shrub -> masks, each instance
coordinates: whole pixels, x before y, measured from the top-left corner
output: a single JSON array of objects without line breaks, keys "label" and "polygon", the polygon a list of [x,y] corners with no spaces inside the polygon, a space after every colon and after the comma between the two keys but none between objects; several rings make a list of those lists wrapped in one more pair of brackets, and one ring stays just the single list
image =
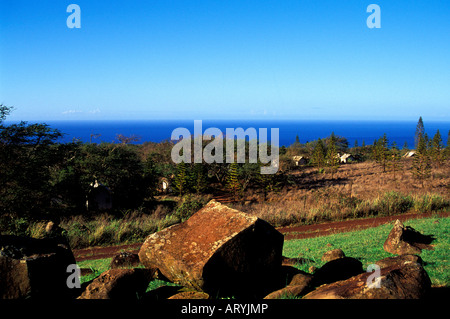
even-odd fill
[{"label": "shrub", "polygon": [[175,217],[176,217],[181,221],[187,220],[190,217],[196,212],[202,208],[206,203],[206,200],[198,196],[194,196],[189,194],[189,195],[184,196],[181,202],[176,209],[175,213]]},{"label": "shrub", "polygon": [[436,194],[426,194],[419,197],[415,197],[414,204],[414,208],[417,212],[421,213],[425,213],[430,212],[442,210],[450,207],[450,202],[444,198],[440,195]]}]

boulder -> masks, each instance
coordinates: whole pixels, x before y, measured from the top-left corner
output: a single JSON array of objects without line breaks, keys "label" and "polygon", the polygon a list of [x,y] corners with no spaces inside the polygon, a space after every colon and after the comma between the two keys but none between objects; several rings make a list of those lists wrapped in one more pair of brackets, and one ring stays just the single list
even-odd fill
[{"label": "boulder", "polygon": [[219,293],[224,295],[243,296],[264,296],[266,289],[271,289],[271,283],[277,281],[281,265],[282,257],[283,235],[265,221],[228,207],[216,201],[212,200],[203,208],[190,217],[187,221],[172,226],[147,237],[140,250],[139,257],[142,264],[148,268],[158,268],[164,276],[171,281],[215,296]]},{"label": "boulder", "polygon": [[[304,272],[297,270],[294,275],[290,278],[289,284],[285,287],[272,292],[263,298],[266,299],[271,299],[292,298],[298,297],[310,291],[310,284],[312,280],[313,276]],[[293,273],[290,270],[289,273]]]},{"label": "boulder", "polygon": [[209,295],[203,292],[193,291],[185,291],[176,294],[168,298],[169,299],[209,299]]},{"label": "boulder", "polygon": [[337,259],[328,262],[314,272],[314,276],[310,286],[316,287],[325,284],[327,284],[342,280],[344,280],[362,273],[364,271],[362,267],[362,263],[358,260],[354,258],[348,257],[345,257]]},{"label": "boulder", "polygon": [[373,283],[373,277],[375,273],[369,272],[358,275],[345,280],[321,286],[303,297],[306,299],[414,299],[423,298],[429,291],[431,287],[431,282],[428,275],[420,263],[414,262],[407,261],[395,263],[388,267],[380,269],[380,275],[377,281],[379,288],[374,285],[369,286],[367,283]]},{"label": "boulder", "polygon": [[313,262],[313,260],[308,259],[300,257],[296,258],[292,258],[283,256],[282,259],[282,265],[286,266],[290,266],[301,265],[306,263]]},{"label": "boulder", "polygon": [[375,263],[377,265],[381,268],[384,268],[396,265],[402,265],[406,263],[407,262],[415,262],[420,264],[423,265],[423,261],[421,257],[416,255],[399,255],[401,256],[388,257],[380,260]]},{"label": "boulder", "polygon": [[0,299],[42,298],[64,299],[76,297],[81,291],[76,288],[70,288],[67,284],[67,280],[71,273],[67,271],[68,266],[76,263],[71,249],[66,245],[54,239],[38,239],[8,235],[2,235],[0,238]]},{"label": "boulder", "polygon": [[435,239],[431,236],[423,235],[414,229],[408,226],[405,227],[401,221],[397,219],[383,246],[384,250],[387,252],[398,255],[413,254],[420,254],[422,249],[433,249],[430,243]]},{"label": "boulder", "polygon": [[148,269],[112,269],[105,272],[95,279],[87,286],[85,290],[78,299],[104,299],[127,300],[136,300],[139,296],[143,296],[153,275]]},{"label": "boulder", "polygon": [[140,262],[138,254],[134,254],[129,252],[120,252],[113,257],[111,261],[110,266],[111,269],[124,268],[132,268],[136,267],[140,265]]},{"label": "boulder", "polygon": [[345,256],[344,252],[340,249],[334,249],[324,253],[321,259],[323,261],[329,262],[330,261],[341,258],[345,257]]}]

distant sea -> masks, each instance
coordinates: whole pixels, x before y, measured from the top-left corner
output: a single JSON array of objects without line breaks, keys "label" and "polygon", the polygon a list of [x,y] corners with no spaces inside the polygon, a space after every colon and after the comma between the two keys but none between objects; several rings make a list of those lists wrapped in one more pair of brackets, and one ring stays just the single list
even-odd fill
[{"label": "distant sea", "polygon": [[[386,133],[390,144],[395,141],[400,149],[406,141],[409,148],[414,148],[414,138],[417,121],[329,121],[298,120],[202,120],[203,131],[210,127],[218,127],[224,134],[227,128],[240,128],[246,129],[252,127],[258,129],[267,127],[270,141],[270,128],[279,128],[279,145],[289,146],[294,143],[297,135],[301,143],[327,137],[333,132],[338,136],[346,137],[351,148],[357,140],[360,147],[364,141],[367,146]],[[170,140],[172,132],[175,128],[182,127],[187,128],[192,134],[194,130],[194,120],[130,120],[116,121],[104,120],[102,121],[38,121],[47,123],[53,128],[59,129],[65,135],[58,142],[69,142],[76,139],[86,142],[98,143],[103,142],[111,142],[115,140],[117,134],[128,136],[134,135],[140,137],[139,141],[134,143],[140,144],[148,141],[155,142],[160,142],[164,140]],[[439,128],[445,146],[450,128],[450,121],[445,121],[436,122],[424,121],[425,130],[431,139]]]}]

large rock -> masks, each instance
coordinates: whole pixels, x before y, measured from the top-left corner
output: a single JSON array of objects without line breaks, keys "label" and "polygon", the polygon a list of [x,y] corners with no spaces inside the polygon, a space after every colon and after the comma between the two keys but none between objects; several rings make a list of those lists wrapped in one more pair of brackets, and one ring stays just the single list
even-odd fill
[{"label": "large rock", "polygon": [[68,266],[76,263],[71,249],[67,245],[53,239],[37,239],[24,237],[4,235],[0,237],[0,299],[43,298],[48,298],[59,299],[76,297],[80,292],[77,288],[70,288],[67,284],[67,280],[71,273],[66,271]]},{"label": "large rock", "polygon": [[329,262],[330,261],[345,257],[345,256],[344,252],[340,249],[334,249],[324,253],[321,259],[323,261]]},{"label": "large rock", "polygon": [[358,260],[354,258],[350,257],[342,257],[328,262],[314,272],[314,276],[310,286],[316,287],[325,284],[333,283],[334,282],[347,279],[360,274],[364,271],[362,267],[362,263]]},{"label": "large rock", "polygon": [[136,300],[139,296],[143,296],[153,275],[148,269],[112,269],[103,273],[89,284],[79,298],[80,299],[104,299],[127,300]]},{"label": "large rock", "polygon": [[283,235],[266,222],[255,217],[233,209],[212,200],[207,205],[184,222],[173,226],[151,235],[147,238],[141,248],[139,255],[142,264],[149,268],[158,268],[165,277],[172,281],[197,290],[206,292],[214,296],[218,294],[230,294],[236,296],[263,296],[266,291],[271,289],[270,284],[278,280],[282,257]]},{"label": "large rock", "polygon": [[[420,263],[407,260],[395,262],[389,261],[390,266],[380,269],[380,276],[375,281],[374,274],[376,273],[369,272],[358,275],[345,280],[321,286],[303,297],[306,299],[415,299],[422,298],[428,293],[431,286],[430,278]],[[375,283],[380,283],[377,289]],[[368,280],[371,285],[368,285]]]},{"label": "large rock", "polygon": [[432,236],[423,235],[414,229],[408,226],[405,227],[400,220],[396,220],[396,221],[383,246],[384,250],[390,253],[399,255],[412,254],[420,254],[422,249],[432,249],[432,246],[430,244],[433,240]]},{"label": "large rock", "polygon": [[114,256],[111,261],[110,266],[111,269],[124,268],[134,268],[139,266],[140,264],[139,256],[136,254],[129,252],[120,252]]},{"label": "large rock", "polygon": [[309,291],[309,284],[311,283],[313,276],[307,273],[301,271],[292,267],[290,267],[294,270],[287,270],[288,273],[286,279],[290,281],[288,281],[288,285],[282,288],[272,292],[263,298],[266,299],[273,299],[294,298],[298,297],[304,294]]}]

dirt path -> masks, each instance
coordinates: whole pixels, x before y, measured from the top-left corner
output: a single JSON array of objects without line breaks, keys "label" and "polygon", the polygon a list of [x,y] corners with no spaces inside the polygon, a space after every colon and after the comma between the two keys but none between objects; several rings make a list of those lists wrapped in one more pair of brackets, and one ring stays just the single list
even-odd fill
[{"label": "dirt path", "polygon": [[[435,214],[407,214],[392,216],[361,219],[352,220],[301,226],[276,228],[284,235],[285,240],[309,238],[328,235],[342,232],[346,232],[364,229],[381,225],[388,223],[397,219],[404,221],[412,219],[417,219],[435,216]],[[73,250],[76,261],[90,260],[108,258],[112,257],[122,251],[128,251],[134,253],[138,252],[142,244],[140,242],[135,244],[104,247],[95,247]],[[438,213],[437,216],[446,217],[450,216],[450,212]]]},{"label": "dirt path", "polygon": [[421,214],[405,214],[392,216],[368,218],[326,223],[293,227],[286,227],[276,229],[285,235],[284,240],[309,238],[328,235],[343,232],[347,232],[379,226],[394,221],[398,219],[403,222],[407,220],[425,218],[435,216],[446,217],[450,216],[450,212],[444,212],[436,215],[431,213]]}]

